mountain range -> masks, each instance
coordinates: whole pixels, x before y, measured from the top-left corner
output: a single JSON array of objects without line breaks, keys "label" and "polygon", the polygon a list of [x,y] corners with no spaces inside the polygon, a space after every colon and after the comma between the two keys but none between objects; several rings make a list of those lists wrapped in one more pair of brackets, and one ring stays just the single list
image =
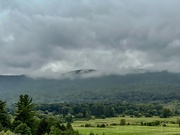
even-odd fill
[{"label": "mountain range", "polygon": [[170,102],[173,100],[180,100],[180,73],[171,73],[166,71],[152,72],[145,71],[136,73],[132,73],[121,75],[117,75],[113,74],[97,76],[90,76],[99,72],[94,69],[81,69],[62,74],[61,78],[52,79],[48,78],[34,78],[24,75],[0,75],[0,99],[4,100],[9,104],[15,103],[18,99],[20,94],[29,94],[33,99],[34,103],[46,103],[69,102],[76,102],[80,103],[89,102]]}]

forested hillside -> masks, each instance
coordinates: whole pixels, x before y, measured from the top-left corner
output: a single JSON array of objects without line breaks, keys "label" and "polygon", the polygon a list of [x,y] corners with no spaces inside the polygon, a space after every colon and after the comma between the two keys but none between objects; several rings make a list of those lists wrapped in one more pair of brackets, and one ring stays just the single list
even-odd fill
[{"label": "forested hillside", "polygon": [[35,102],[40,103],[70,102],[117,102],[121,101],[134,102],[147,102],[156,101],[169,102],[176,99],[180,99],[180,74],[171,73],[164,71],[160,72],[151,72],[131,74],[121,75],[109,75],[98,77],[94,77],[84,78],[77,75],[79,72],[76,73],[76,77],[74,79],[70,78],[58,79],[36,78],[30,78],[25,75],[15,76],[0,76],[0,98],[10,103],[14,103],[17,99],[18,95],[23,94],[29,94],[33,98]]}]

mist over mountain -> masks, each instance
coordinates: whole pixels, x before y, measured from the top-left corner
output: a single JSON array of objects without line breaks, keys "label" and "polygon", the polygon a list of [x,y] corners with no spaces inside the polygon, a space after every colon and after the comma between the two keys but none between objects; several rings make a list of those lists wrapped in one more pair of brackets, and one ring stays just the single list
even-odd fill
[{"label": "mist over mountain", "polygon": [[[0,75],[0,98],[10,103],[14,103],[18,99],[19,95],[27,93],[34,99],[33,101],[42,103],[63,102],[120,102],[124,101],[131,102],[154,102],[158,101],[163,102],[168,102],[175,99],[179,100],[180,70],[180,65],[179,61],[180,57],[180,30],[180,15],[179,0],[167,1],[152,1],[136,0],[130,1],[126,0],[100,1],[94,0],[76,1],[72,0],[58,1],[26,1],[12,0],[14,1],[1,0],[0,9],[0,17],[1,21],[0,26]],[[16,74],[25,74],[21,75],[16,76]],[[165,71],[167,68],[169,72]]]},{"label": "mist over mountain", "polygon": [[150,72],[134,73],[122,75],[109,75],[94,77],[81,77],[85,74],[92,74],[98,72],[93,69],[87,69],[85,70],[78,70],[70,72],[63,74],[64,76],[68,74],[74,75],[73,79],[67,77],[58,79],[40,78],[32,78],[25,75],[0,75],[0,99],[7,101],[9,105],[10,104],[16,102],[20,94],[29,94],[33,98],[35,103],[44,103],[67,102],[120,102],[124,101],[131,102],[142,102],[156,101],[167,102],[178,99],[180,98],[180,74],[176,73],[171,73],[166,71],[156,72]]}]

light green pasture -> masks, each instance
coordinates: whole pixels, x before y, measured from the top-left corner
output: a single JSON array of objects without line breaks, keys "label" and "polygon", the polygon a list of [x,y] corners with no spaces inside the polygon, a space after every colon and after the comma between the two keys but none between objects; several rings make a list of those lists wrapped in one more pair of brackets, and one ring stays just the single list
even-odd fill
[{"label": "light green pasture", "polygon": [[[73,124],[74,129],[79,131],[82,135],[89,135],[90,132],[93,132],[94,134],[103,135],[101,134],[105,133],[105,135],[180,135],[180,129],[178,125],[179,124],[171,124],[171,122],[175,122],[177,121],[177,117],[167,118],[160,118],[156,117],[150,118],[143,118],[145,117],[140,118],[122,117],[118,117],[114,118],[98,119],[86,121],[75,121]],[[140,126],[140,123],[143,122],[151,122],[156,120],[163,121],[165,122],[167,126],[165,127],[161,126]],[[120,119],[125,119],[127,124],[128,123],[131,125],[121,126],[119,125],[120,121]],[[97,124],[102,124],[102,123],[106,124],[106,128],[96,128]],[[90,124],[95,127],[81,127],[82,125],[86,125],[84,124]],[[117,124],[117,126],[113,126],[111,125],[112,123]]]}]

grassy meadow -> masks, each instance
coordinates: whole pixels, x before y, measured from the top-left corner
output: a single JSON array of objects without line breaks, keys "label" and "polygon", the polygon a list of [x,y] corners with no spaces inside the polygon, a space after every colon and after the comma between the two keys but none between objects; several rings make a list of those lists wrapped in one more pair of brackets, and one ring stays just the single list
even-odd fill
[{"label": "grassy meadow", "polygon": [[[177,118],[178,117],[166,118],[157,118],[159,117],[146,118],[142,117],[142,118],[121,117],[118,117],[114,118],[98,119],[86,121],[75,121],[73,124],[74,129],[79,131],[82,135],[89,135],[90,132],[95,133],[93,134],[103,135],[103,133],[106,135],[180,135],[180,129],[178,124],[176,124]],[[141,126],[141,122],[152,122],[156,120],[163,122],[161,123],[166,123],[166,126],[161,126],[164,124],[162,124],[158,126]],[[127,125],[129,122],[129,125],[122,126],[120,125],[120,121],[121,119],[125,119]],[[102,128],[96,126],[101,124],[105,124],[107,126],[104,128]],[[90,127],[84,127],[85,124],[89,124],[92,126]]]}]

